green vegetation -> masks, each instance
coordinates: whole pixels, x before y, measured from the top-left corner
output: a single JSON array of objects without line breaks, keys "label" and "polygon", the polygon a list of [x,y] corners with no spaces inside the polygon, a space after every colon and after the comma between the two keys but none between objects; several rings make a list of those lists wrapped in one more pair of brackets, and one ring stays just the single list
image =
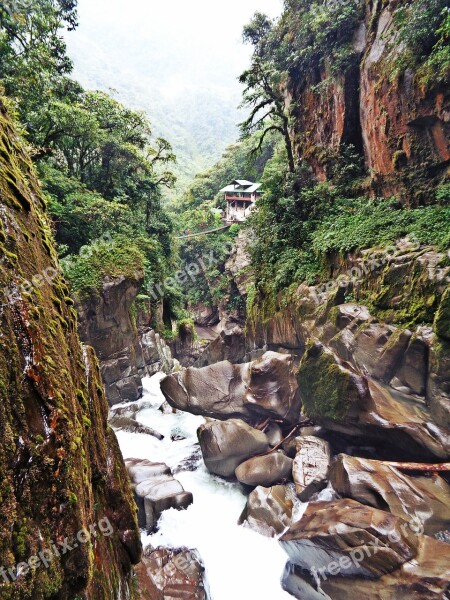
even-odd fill
[{"label": "green vegetation", "polygon": [[[416,69],[419,80],[427,86],[433,86],[450,82],[450,10],[447,0],[410,0],[396,10],[395,17],[399,32],[399,39],[404,45],[404,49],[395,62],[394,76],[404,72],[406,68]],[[394,42],[398,45],[398,39]]]},{"label": "green vegetation", "polygon": [[[375,198],[368,194],[369,173],[364,169],[363,149],[341,143],[339,150],[322,149],[304,143],[310,132],[300,130],[297,119],[303,115],[303,107],[296,104],[295,99],[301,97],[306,102],[305,88],[321,99],[333,77],[342,75],[358,65],[360,58],[352,44],[354,33],[364,17],[365,2],[357,0],[344,3],[303,0],[286,0],[283,16],[276,23],[258,13],[244,31],[244,37],[254,46],[251,66],[240,78],[245,85],[244,104],[251,108],[250,118],[242,124],[243,136],[252,135],[261,140],[273,127],[284,134],[283,143],[279,142],[272,158],[267,162],[262,179],[265,193],[259,204],[259,211],[251,216],[247,224],[253,231],[251,251],[255,280],[252,303],[272,304],[279,293],[302,281],[313,284],[329,278],[329,265],[336,256],[365,248],[386,246],[407,235],[423,244],[432,244],[443,250],[450,248],[450,188],[446,181],[438,188],[432,206],[410,209],[401,204],[398,198]],[[400,78],[408,67],[414,69],[421,82],[426,74],[433,86],[445,81],[449,74],[450,22],[448,3],[444,0],[415,0],[404,3],[394,11],[398,37],[391,42],[398,46],[398,38],[402,40],[402,52],[391,59],[392,77]],[[292,155],[292,130],[298,138],[298,152],[304,145],[308,150],[300,159]],[[326,181],[318,181],[309,167],[309,162],[320,162]],[[283,92],[287,88],[293,96],[289,109],[285,106]],[[405,153],[399,149],[394,155],[394,163],[400,163]],[[415,189],[415,182],[411,173],[410,189]],[[427,180],[427,175],[422,175],[421,185]]]},{"label": "green vegetation", "polygon": [[[159,281],[169,273],[174,261],[171,220],[161,207],[163,189],[173,187],[175,178],[167,166],[176,160],[169,143],[161,138],[153,139],[150,123],[144,114],[125,107],[104,92],[85,92],[77,82],[70,79],[71,65],[59,32],[62,27],[72,28],[76,26],[76,1],[34,0],[30,3],[16,3],[13,10],[2,9],[0,24],[0,76],[7,94],[14,99],[19,119],[24,125],[54,223],[59,252],[75,291],[84,294],[99,288],[99,280],[104,275],[133,274],[144,269],[147,282]],[[109,255],[103,242],[98,238],[106,238],[113,249]]]}]

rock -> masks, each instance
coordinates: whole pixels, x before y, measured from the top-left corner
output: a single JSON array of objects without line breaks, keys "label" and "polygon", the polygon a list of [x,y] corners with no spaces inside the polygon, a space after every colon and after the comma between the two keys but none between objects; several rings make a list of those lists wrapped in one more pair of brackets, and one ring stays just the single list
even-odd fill
[{"label": "rock", "polygon": [[434,329],[437,335],[441,338],[447,341],[450,341],[450,289],[448,286],[442,297],[440,305],[435,317],[434,325]]},{"label": "rock", "polygon": [[[133,565],[140,561],[141,545],[132,492],[116,436],[107,423],[108,408],[96,355],[92,348],[81,343],[77,330],[77,318],[70,290],[57,258],[50,215],[26,143],[8,114],[4,101],[0,98],[0,468],[0,519],[3,524],[0,535],[0,565],[5,567],[0,583],[0,598],[22,600],[92,598],[111,600],[122,596],[132,580]],[[67,535],[70,547],[62,549],[62,542]],[[72,543],[78,532],[78,538],[90,543]],[[30,558],[34,568],[28,568],[26,561]],[[30,9],[27,18],[33,18]]]},{"label": "rock", "polygon": [[450,430],[450,342],[442,341],[441,343],[432,345],[430,352],[429,378],[427,384],[427,398],[434,420]]},{"label": "rock", "polygon": [[294,460],[293,469],[293,478],[296,485],[296,490],[297,494],[302,501],[306,501],[310,499],[312,495],[320,491],[326,487],[331,456],[331,451],[328,442],[316,437],[310,436],[296,438],[296,446],[297,452]]},{"label": "rock", "polygon": [[325,574],[338,574],[340,560],[346,560],[345,574],[349,577],[354,576],[376,579],[397,569],[417,555],[419,542],[419,538],[411,529],[409,524],[388,513],[358,503],[352,500],[345,499],[328,502],[310,503],[301,519],[292,525],[290,529],[282,536],[280,543],[289,556],[291,562],[304,569],[314,567],[318,571],[324,570]]},{"label": "rock", "polygon": [[398,569],[375,580],[358,577],[347,577],[346,563],[342,563],[343,568],[337,576],[332,576],[320,573],[313,576],[309,571],[301,569],[291,563],[287,564],[282,581],[283,589],[299,600],[347,600],[351,598],[364,598],[364,600],[447,600],[450,596],[450,545],[438,541],[426,536],[420,536],[418,552],[415,558],[405,563]]},{"label": "rock", "polygon": [[151,428],[140,423],[134,419],[124,416],[113,416],[109,422],[112,427],[116,430],[120,430],[125,431],[132,433],[136,433],[150,435],[155,438],[159,440],[163,440],[164,436]]},{"label": "rock", "polygon": [[256,531],[259,533],[268,537],[275,537],[281,534],[291,525],[292,521],[293,503],[287,487],[279,485],[269,488],[259,487],[252,491],[249,497],[245,508],[240,518],[239,523]]},{"label": "rock", "polygon": [[182,485],[173,477],[170,469],[167,465],[160,463],[152,463],[148,460],[132,459],[127,459],[126,464],[134,491],[135,500],[138,508],[138,525],[150,532],[154,531],[159,518],[163,511],[173,508],[178,510],[187,508],[193,501],[193,495],[185,491]]},{"label": "rock", "polygon": [[149,546],[144,553],[144,557],[137,570],[138,584],[138,597],[154,600],[210,600],[209,588],[202,560],[197,550],[160,548],[154,549]]},{"label": "rock", "polygon": [[275,423],[271,422],[268,427],[264,431],[264,432],[268,438],[269,442],[272,447],[278,446],[283,440],[283,433],[279,425]]},{"label": "rock", "polygon": [[143,482],[161,475],[171,475],[171,470],[165,463],[152,463],[151,461],[131,458],[125,460],[125,463],[131,482],[137,485]]},{"label": "rock", "polygon": [[[396,370],[400,365],[406,351],[412,335],[411,331],[398,329],[392,326],[371,322],[361,326],[356,318],[350,326],[343,329],[341,333],[330,341],[330,346],[343,360],[352,364],[361,374],[369,376],[386,383],[390,382]],[[425,361],[422,368],[426,369]]]},{"label": "rock", "polygon": [[431,461],[438,459],[446,460],[450,455],[450,433],[434,423],[428,408],[409,396],[380,383],[356,373],[348,363],[344,364],[327,348],[316,341],[311,343],[300,364],[298,372],[299,391],[303,404],[305,414],[325,428],[372,441],[377,442],[384,457],[396,459],[400,451],[405,458]]},{"label": "rock", "polygon": [[99,294],[93,294],[87,298],[77,302],[80,338],[94,347],[99,357],[103,380],[105,384],[108,401],[111,406],[123,402],[134,402],[142,396],[142,378],[160,371],[169,373],[175,367],[168,345],[152,329],[137,330],[132,312],[132,308],[143,282],[143,272],[137,272],[131,277],[106,278]]},{"label": "rock", "polygon": [[[429,348],[427,343],[420,337],[413,335],[403,357],[402,364],[395,374],[395,378],[409,390],[413,394],[421,396],[425,395],[428,372],[429,356]],[[394,388],[395,386],[391,383]]]},{"label": "rock", "polygon": [[288,423],[297,422],[300,412],[300,402],[297,392],[297,384],[292,368],[292,356],[267,351],[262,358],[251,363],[233,365],[227,361],[199,369],[189,368],[182,372],[170,375],[161,382],[161,388],[168,402],[175,408],[196,414],[222,419],[229,418],[240,418],[248,421],[263,420],[267,418],[282,419]]},{"label": "rock", "polygon": [[200,368],[227,360],[234,364],[243,362],[246,354],[245,336],[242,328],[237,326],[233,328],[221,331],[219,336],[206,347],[194,364],[195,368]]},{"label": "rock", "polygon": [[243,462],[253,456],[266,452],[270,447],[267,437],[262,432],[251,427],[241,420],[234,419],[223,422],[210,422],[203,425],[198,429],[198,436],[205,464],[210,472],[226,477],[232,477],[235,473],[236,468]]},{"label": "rock", "polygon": [[410,477],[393,468],[378,461],[352,457],[345,455],[340,455],[332,466],[330,474],[330,482],[333,488],[339,495],[351,498],[361,503],[390,512],[394,515],[407,521],[411,521],[419,529],[424,528],[426,534],[431,535],[450,527],[450,486],[440,477],[436,475],[430,478],[424,477]]},{"label": "rock", "polygon": [[291,478],[292,472],[293,461],[281,452],[280,451],[264,456],[251,458],[238,466],[235,471],[236,477],[241,483],[251,486],[260,486],[269,487],[277,483],[279,483]]}]

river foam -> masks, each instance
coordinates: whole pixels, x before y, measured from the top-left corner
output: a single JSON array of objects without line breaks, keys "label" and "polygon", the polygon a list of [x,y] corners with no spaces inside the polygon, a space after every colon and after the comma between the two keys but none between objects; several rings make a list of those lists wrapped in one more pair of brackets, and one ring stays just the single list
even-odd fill
[{"label": "river foam", "polygon": [[[170,510],[163,513],[158,524],[158,531],[153,535],[142,534],[144,546],[188,547],[199,551],[204,562],[213,600],[286,600],[292,597],[282,590],[280,580],[287,557],[275,539],[267,538],[237,524],[247,499],[242,487],[237,483],[228,482],[209,473],[199,455],[196,431],[205,419],[187,413],[165,414],[158,410],[164,400],[159,386],[164,374],[159,374],[144,380],[144,395],[140,403],[146,407],[137,413],[136,420],[155,429],[164,435],[166,439],[159,441],[149,435],[116,432],[124,457],[148,459],[154,462],[164,462],[170,466],[185,489],[194,494],[194,503],[185,511]],[[170,441],[173,435],[186,438],[178,441]],[[192,470],[184,470],[187,464]]]}]

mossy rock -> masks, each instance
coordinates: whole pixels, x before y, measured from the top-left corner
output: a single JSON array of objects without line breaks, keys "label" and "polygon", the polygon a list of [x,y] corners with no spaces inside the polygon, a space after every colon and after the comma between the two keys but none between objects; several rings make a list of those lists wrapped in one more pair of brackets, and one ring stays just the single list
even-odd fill
[{"label": "mossy rock", "polygon": [[338,364],[332,352],[325,349],[323,345],[314,340],[309,346],[300,364],[297,378],[304,412],[309,418],[319,421],[324,420],[331,420],[337,422],[344,422],[349,415],[352,408],[358,405],[360,398],[357,377],[352,373]]},{"label": "mossy rock", "polygon": [[435,333],[441,338],[450,341],[450,288],[447,288],[443,295],[440,305],[435,317],[434,326]]}]

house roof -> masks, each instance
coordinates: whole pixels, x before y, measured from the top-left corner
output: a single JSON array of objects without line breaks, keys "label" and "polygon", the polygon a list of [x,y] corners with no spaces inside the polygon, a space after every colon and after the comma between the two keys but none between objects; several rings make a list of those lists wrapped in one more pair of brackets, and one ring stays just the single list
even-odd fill
[{"label": "house roof", "polygon": [[236,192],[240,192],[253,193],[257,191],[261,187],[262,183],[255,183],[245,180],[234,180],[231,184],[220,190],[221,193]]}]

